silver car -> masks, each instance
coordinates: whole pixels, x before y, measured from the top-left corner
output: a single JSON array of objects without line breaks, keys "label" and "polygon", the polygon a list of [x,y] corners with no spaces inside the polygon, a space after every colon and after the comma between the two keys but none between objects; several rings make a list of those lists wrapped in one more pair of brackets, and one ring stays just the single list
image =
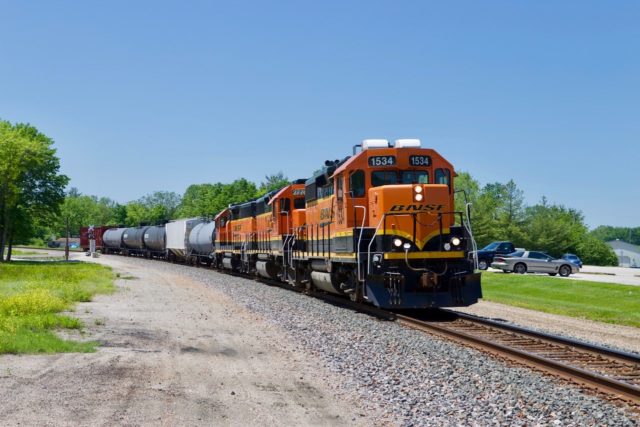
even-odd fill
[{"label": "silver car", "polygon": [[533,273],[547,273],[552,276],[560,275],[567,278],[570,274],[579,272],[578,266],[564,259],[555,259],[541,252],[531,251],[517,251],[504,256],[496,256],[490,267],[502,270],[506,273],[513,272],[523,274],[528,272]]}]

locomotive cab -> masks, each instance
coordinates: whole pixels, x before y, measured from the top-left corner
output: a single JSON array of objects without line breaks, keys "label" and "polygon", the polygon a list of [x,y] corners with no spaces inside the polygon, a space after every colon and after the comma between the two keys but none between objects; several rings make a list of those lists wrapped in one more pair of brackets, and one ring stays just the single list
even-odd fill
[{"label": "locomotive cab", "polygon": [[328,162],[315,179],[307,181],[307,221],[311,236],[307,255],[310,260],[310,279],[316,287],[334,293],[348,294],[352,299],[367,301],[384,308],[417,308],[471,305],[481,297],[479,274],[475,274],[467,255],[471,247],[472,236],[462,212],[454,212],[453,166],[434,150],[421,148],[419,140],[397,140],[394,147],[385,140],[364,140],[360,152],[340,162]]}]

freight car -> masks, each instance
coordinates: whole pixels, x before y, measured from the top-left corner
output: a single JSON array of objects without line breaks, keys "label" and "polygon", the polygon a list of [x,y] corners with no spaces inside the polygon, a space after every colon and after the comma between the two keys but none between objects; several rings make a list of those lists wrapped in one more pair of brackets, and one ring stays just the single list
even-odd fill
[{"label": "freight car", "polygon": [[103,235],[103,248],[102,252],[106,254],[112,254],[121,253],[123,250],[123,236],[125,232],[126,228],[112,228],[105,231]]},{"label": "freight car", "polygon": [[[94,236],[96,243],[96,250],[103,251],[103,236],[104,232],[113,227],[103,226],[95,226],[94,229]],[[89,226],[85,227],[80,227],[80,245],[83,250],[87,252],[90,248],[89,235]]]},{"label": "freight car", "polygon": [[[394,144],[377,139],[367,140],[355,147],[352,155],[341,160],[329,161],[309,179],[296,181],[285,187],[254,200],[232,205],[217,214],[212,221],[180,220],[163,227],[169,241],[184,242],[184,247],[165,250],[165,258],[178,259],[178,252],[188,261],[282,281],[294,287],[336,294],[384,308],[397,309],[467,306],[481,298],[480,274],[475,272],[475,261],[469,257],[474,245],[468,205],[465,212],[455,212],[454,207],[454,167],[435,150],[422,148],[419,140],[410,139],[396,140]],[[126,229],[122,235],[119,253],[127,254],[147,254],[152,248],[136,237],[140,229]],[[108,242],[116,244],[121,229],[116,229]],[[109,252],[116,250],[106,245]]]}]

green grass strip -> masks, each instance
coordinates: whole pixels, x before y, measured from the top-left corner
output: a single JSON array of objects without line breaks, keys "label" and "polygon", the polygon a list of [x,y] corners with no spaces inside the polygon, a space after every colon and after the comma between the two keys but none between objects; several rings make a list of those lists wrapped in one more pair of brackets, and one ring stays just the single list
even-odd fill
[{"label": "green grass strip", "polygon": [[113,275],[109,268],[95,264],[83,263],[48,262],[13,262],[8,264],[0,264],[0,353],[43,353],[66,352],[88,352],[95,351],[97,342],[77,342],[60,338],[53,331],[58,328],[73,329],[81,329],[83,325],[80,320],[57,313],[72,309],[76,302],[90,301],[94,295],[114,292]]},{"label": "green grass strip", "polygon": [[528,275],[490,273],[483,273],[482,282],[484,300],[550,313],[621,325],[640,327],[640,287],[626,285]]}]

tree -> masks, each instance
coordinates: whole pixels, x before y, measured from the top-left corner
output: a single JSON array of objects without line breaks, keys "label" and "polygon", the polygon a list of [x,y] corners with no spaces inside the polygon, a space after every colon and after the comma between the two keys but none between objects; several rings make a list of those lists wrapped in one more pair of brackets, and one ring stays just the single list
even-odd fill
[{"label": "tree", "polygon": [[553,256],[559,256],[566,252],[576,252],[576,247],[587,231],[582,214],[578,211],[566,208],[561,205],[550,205],[544,197],[540,203],[526,209],[526,217],[524,230],[524,246],[529,248],[546,252]]},{"label": "tree", "polygon": [[465,207],[467,202],[475,204],[478,198],[480,191],[480,185],[478,181],[472,178],[472,176],[467,172],[458,172],[456,177],[454,178],[455,198],[455,210],[459,212],[464,212],[466,211]]},{"label": "tree", "polygon": [[259,192],[255,184],[243,178],[235,181],[229,184],[215,183],[217,184],[198,184],[189,186],[185,192],[180,206],[177,211],[177,216],[182,217],[202,217],[213,216],[231,204],[246,202],[259,196]]},{"label": "tree", "polygon": [[612,248],[597,238],[589,234],[584,234],[577,244],[576,247],[575,253],[580,257],[584,264],[607,266],[618,266],[618,259]]},{"label": "tree", "polygon": [[623,227],[599,226],[591,232],[592,236],[606,242],[618,239],[631,244],[640,245],[640,227],[633,228]]},{"label": "tree", "polygon": [[178,207],[181,202],[181,196],[174,192],[164,191],[156,191],[141,198],[139,202],[150,210],[156,212],[152,216],[158,217],[162,220],[166,220],[174,218]]},{"label": "tree", "polygon": [[261,183],[258,193],[261,195],[271,192],[270,191],[278,190],[290,184],[289,179],[284,175],[282,171],[279,171],[277,174],[265,176],[265,181]]},{"label": "tree", "polygon": [[223,196],[223,191],[224,185],[220,183],[214,184],[195,184],[188,187],[183,196],[181,204],[178,208],[176,213],[177,217],[200,217],[211,216],[215,213],[223,209],[228,205]]},{"label": "tree", "polygon": [[68,192],[64,202],[61,207],[61,211],[55,229],[56,234],[60,236],[66,235],[66,224],[68,219],[72,237],[78,235],[81,226],[95,225],[108,225],[117,224],[118,222],[114,220],[114,214],[117,204],[107,197],[99,198],[96,196],[83,195],[75,188],[71,188]]},{"label": "tree", "polygon": [[497,208],[498,236],[499,240],[505,240],[517,243],[524,240],[524,236],[522,228],[524,224],[524,198],[523,191],[518,188],[512,179],[505,185],[500,184],[500,202]]},{"label": "tree", "polygon": [[241,203],[257,198],[259,194],[256,185],[252,182],[249,181],[244,178],[241,178],[223,186],[222,199],[225,203],[225,207],[231,204]]},{"label": "tree", "polygon": [[45,224],[54,222],[60,206],[64,199],[64,188],[68,182],[68,177],[59,173],[59,159],[55,156],[56,150],[52,148],[53,141],[29,124],[13,124],[0,120],[0,260],[4,260],[4,252],[6,245],[10,248],[13,241],[17,238],[22,239],[33,232],[36,223]]}]

